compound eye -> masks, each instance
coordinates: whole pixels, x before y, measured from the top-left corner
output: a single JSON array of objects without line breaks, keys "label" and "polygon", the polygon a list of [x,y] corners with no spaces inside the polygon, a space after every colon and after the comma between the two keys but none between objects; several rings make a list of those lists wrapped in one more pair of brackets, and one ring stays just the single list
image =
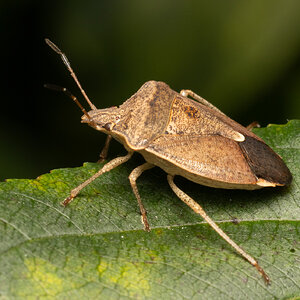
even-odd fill
[{"label": "compound eye", "polygon": [[103,126],[107,131],[111,131],[114,125],[113,123],[109,122],[107,123]]}]

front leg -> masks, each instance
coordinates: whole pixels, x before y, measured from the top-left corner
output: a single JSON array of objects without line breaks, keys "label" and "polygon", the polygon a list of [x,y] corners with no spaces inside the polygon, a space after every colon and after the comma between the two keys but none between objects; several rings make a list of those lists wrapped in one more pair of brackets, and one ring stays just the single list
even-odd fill
[{"label": "front leg", "polygon": [[61,203],[64,206],[68,205],[79,193],[81,190],[97,178],[104,173],[108,172],[118,166],[126,162],[130,159],[133,154],[134,153],[129,151],[127,155],[122,157],[118,157],[110,161],[106,164],[96,173],[84,182],[82,183],[71,191],[69,196]]},{"label": "front leg", "polygon": [[111,140],[112,140],[112,136],[110,135],[108,135],[106,139],[105,144],[99,156],[99,160],[96,162],[100,163],[104,161],[107,157],[108,152]]}]

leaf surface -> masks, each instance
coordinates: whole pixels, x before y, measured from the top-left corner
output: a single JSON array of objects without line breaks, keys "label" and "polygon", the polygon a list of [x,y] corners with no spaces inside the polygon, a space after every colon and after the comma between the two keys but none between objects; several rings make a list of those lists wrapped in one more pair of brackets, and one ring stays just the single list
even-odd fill
[{"label": "leaf surface", "polygon": [[300,121],[295,120],[283,125],[271,125],[266,128],[255,129],[255,133],[262,137],[284,160],[293,174],[293,181],[290,187],[264,189],[255,191],[219,190],[198,185],[181,178],[175,179],[178,186],[195,199],[232,239],[258,260],[273,282],[267,287],[256,270],[242,258],[188,207],[173,194],[166,181],[166,174],[157,168],[145,172],[137,182],[152,230],[149,234],[143,231],[137,204],[127,177],[133,168],[142,162],[137,155],[129,162],[103,175],[83,190],[77,198],[65,209],[59,205],[72,189],[95,173],[103,164],[85,163],[82,167],[56,170],[32,180],[11,179],[0,184],[0,294],[3,298],[44,299],[56,297],[70,299],[88,298],[117,299],[268,299],[276,298],[283,299],[300,296],[300,193],[299,189],[300,157]]}]

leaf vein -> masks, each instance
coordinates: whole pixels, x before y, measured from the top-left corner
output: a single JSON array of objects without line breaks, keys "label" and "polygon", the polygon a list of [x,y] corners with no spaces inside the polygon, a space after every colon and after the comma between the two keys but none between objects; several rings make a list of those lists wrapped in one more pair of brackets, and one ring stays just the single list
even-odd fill
[{"label": "leaf vein", "polygon": [[12,192],[12,193],[32,200],[42,204],[48,207],[53,210],[54,210],[67,219],[82,233],[85,233],[83,229],[82,229],[73,221],[72,220],[69,216],[65,214],[55,207],[50,205],[50,204],[44,202],[40,200],[25,194],[17,192]]},{"label": "leaf vein", "polygon": [[6,224],[12,227],[13,228],[26,238],[26,240],[31,240],[31,239],[28,235],[15,225],[2,218],[0,218],[1,221]]}]

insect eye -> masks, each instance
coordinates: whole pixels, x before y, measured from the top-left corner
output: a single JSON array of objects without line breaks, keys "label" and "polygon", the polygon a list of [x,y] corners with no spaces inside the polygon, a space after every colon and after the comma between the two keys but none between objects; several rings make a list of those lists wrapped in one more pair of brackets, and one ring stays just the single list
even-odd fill
[{"label": "insect eye", "polygon": [[107,131],[111,131],[113,127],[114,124],[110,122],[108,123],[107,123],[103,126]]}]

